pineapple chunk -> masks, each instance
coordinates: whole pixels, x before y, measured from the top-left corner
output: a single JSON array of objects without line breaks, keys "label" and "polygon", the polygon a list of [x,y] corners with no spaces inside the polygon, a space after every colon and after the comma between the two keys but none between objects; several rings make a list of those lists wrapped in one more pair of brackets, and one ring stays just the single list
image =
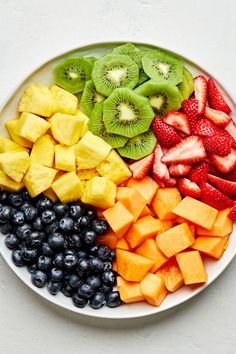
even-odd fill
[{"label": "pineapple chunk", "polygon": [[45,191],[43,193],[44,195],[48,197],[48,198],[54,202],[56,202],[58,200],[57,196],[54,191],[53,191],[51,187],[49,188]]},{"label": "pineapple chunk", "polygon": [[0,136],[0,153],[3,153],[11,151],[28,151],[28,149],[24,148],[16,143],[2,136]]},{"label": "pineapple chunk", "polygon": [[132,174],[126,164],[121,158],[115,150],[112,150],[105,160],[102,161],[96,168],[99,173],[101,176],[105,176],[118,185],[124,181],[132,176]]},{"label": "pineapple chunk", "polygon": [[79,110],[77,110],[76,116],[80,118],[79,119],[84,121],[83,126],[81,130],[81,136],[79,137],[83,137],[88,130],[88,126],[89,118],[83,113]]},{"label": "pineapple chunk", "polygon": [[111,146],[109,145],[103,140],[97,136],[93,135],[92,133],[88,131],[82,138],[79,142],[76,147],[76,161],[78,170],[84,169],[88,169],[96,167],[99,163],[105,159],[109,153],[111,149]]},{"label": "pineapple chunk", "polygon": [[20,103],[18,109],[19,112],[25,112],[32,113],[45,117],[49,117],[52,115],[53,101],[51,93],[48,87],[40,84],[30,84],[23,94],[21,98]]},{"label": "pineapple chunk", "polygon": [[58,113],[55,113],[49,120],[49,121],[51,125],[51,130],[54,138],[60,143],[66,145],[72,145],[76,144],[81,136],[81,134],[84,124],[84,120],[81,118],[75,115],[70,115]]},{"label": "pineapple chunk", "polygon": [[31,161],[34,162],[39,163],[45,166],[49,167],[53,167],[54,161],[55,144],[54,139],[48,134],[46,134],[42,136],[34,143],[30,156]]},{"label": "pineapple chunk", "polygon": [[50,128],[50,124],[44,119],[39,117],[36,115],[29,113],[23,112],[20,117],[18,123],[17,134],[26,139],[32,142],[34,142],[39,138],[46,133],[46,131]]},{"label": "pineapple chunk", "polygon": [[87,184],[82,197],[82,202],[88,204],[104,209],[108,208],[114,205],[115,203],[116,189],[116,185],[106,177],[93,177]]},{"label": "pineapple chunk", "polygon": [[75,156],[75,145],[69,146],[61,145],[59,144],[55,146],[55,168],[58,169],[66,171],[76,171]]},{"label": "pineapple chunk", "polygon": [[35,197],[49,188],[51,185],[57,172],[56,170],[42,165],[38,163],[31,163],[23,179],[23,181],[29,193],[32,198]]},{"label": "pineapple chunk", "polygon": [[91,168],[93,169],[89,169],[79,170],[77,173],[77,174],[80,179],[82,186],[83,191],[84,191],[86,187],[88,182],[94,177],[96,176],[100,176],[98,172],[97,173],[96,168]]},{"label": "pineapple chunk", "polygon": [[16,134],[16,132],[18,128],[18,124],[19,120],[17,119],[13,119],[8,121],[7,122],[6,120],[5,125],[12,140],[18,144],[24,147],[28,148],[32,148],[33,144],[32,142],[24,138],[23,138]]},{"label": "pineapple chunk", "polygon": [[29,154],[25,151],[11,151],[4,153],[0,154],[0,167],[3,171],[6,174],[16,182],[20,182],[22,179],[29,165],[30,161]]},{"label": "pineapple chunk", "polygon": [[13,192],[17,192],[21,190],[24,186],[23,182],[17,182],[12,179],[6,175],[3,171],[0,170],[0,188],[6,191]]},{"label": "pineapple chunk", "polygon": [[76,114],[77,111],[78,101],[77,97],[69,92],[63,89],[56,85],[51,85],[50,90],[52,95],[53,103],[52,110],[52,114],[56,113],[71,114]]},{"label": "pineapple chunk", "polygon": [[80,199],[82,195],[82,188],[81,183],[79,177],[74,173],[76,172],[67,172],[53,182],[52,186],[51,186],[53,190],[60,200],[61,202],[66,203],[67,203]]}]

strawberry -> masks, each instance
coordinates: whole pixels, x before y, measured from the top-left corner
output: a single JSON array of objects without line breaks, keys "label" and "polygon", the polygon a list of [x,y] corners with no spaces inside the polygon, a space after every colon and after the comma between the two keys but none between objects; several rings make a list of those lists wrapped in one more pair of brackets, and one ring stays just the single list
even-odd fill
[{"label": "strawberry", "polygon": [[169,148],[175,145],[181,141],[181,140],[179,136],[173,127],[167,124],[161,120],[157,117],[155,117],[152,123],[152,129],[154,133],[157,138],[159,143],[163,146]]},{"label": "strawberry", "polygon": [[167,166],[163,163],[161,161],[162,155],[163,157],[163,152],[161,146],[158,144],[157,144],[154,151],[154,161],[152,169],[152,176],[154,180],[158,183],[159,180],[164,181],[168,180],[170,177],[169,172]]},{"label": "strawberry", "polygon": [[231,209],[230,214],[229,212],[228,216],[231,220],[236,221],[236,202],[233,207]]},{"label": "strawberry", "polygon": [[191,181],[187,178],[180,178],[178,181],[178,188],[181,194],[182,194],[185,196],[189,196],[193,198],[200,198],[201,193],[201,189],[199,187],[196,183]]},{"label": "strawberry", "polygon": [[236,140],[236,127],[235,123],[231,120],[227,126],[225,128],[226,131],[231,135],[235,142]]},{"label": "strawberry", "polygon": [[210,158],[213,164],[219,171],[223,173],[227,173],[233,170],[236,166],[236,150],[232,149],[231,148],[231,153],[224,157],[222,157],[216,154],[210,154]]},{"label": "strawberry", "polygon": [[207,81],[205,77],[201,75],[200,75],[194,78],[194,85],[195,97],[198,101],[199,102],[198,109],[198,113],[199,115],[203,114],[206,106],[207,96]]},{"label": "strawberry", "polygon": [[193,130],[196,122],[198,118],[198,108],[199,104],[197,99],[193,98],[190,98],[190,99],[183,101],[182,106],[182,111],[186,114],[187,114],[191,129]]},{"label": "strawberry", "polygon": [[147,174],[153,163],[154,159],[154,153],[151,154],[135,162],[129,166],[130,169],[133,175],[133,178],[137,180],[139,180],[145,177]]},{"label": "strawberry", "polygon": [[224,112],[212,109],[213,108],[206,107],[204,112],[204,116],[214,123],[215,125],[224,127],[228,125],[230,122],[231,121],[231,117]]},{"label": "strawberry", "polygon": [[163,117],[163,121],[178,130],[188,135],[192,134],[191,133],[190,123],[188,119],[188,117],[185,113],[177,111],[173,111],[168,113]]},{"label": "strawberry", "polygon": [[223,193],[230,198],[235,199],[236,197],[236,182],[226,180],[210,174],[209,173],[207,178],[210,183],[219,190]]},{"label": "strawberry", "polygon": [[200,187],[201,189],[201,201],[216,209],[221,210],[225,209],[234,205],[234,202],[217,189],[212,186],[208,183],[202,182]]},{"label": "strawberry", "polygon": [[174,178],[171,178],[165,181],[164,182],[165,187],[172,187],[176,186],[177,182],[178,181]]},{"label": "strawberry", "polygon": [[200,136],[205,136],[209,137],[219,133],[220,131],[221,133],[221,129],[217,127],[208,120],[209,119],[202,119],[198,120],[195,125],[194,134]]},{"label": "strawberry", "polygon": [[236,182],[236,169],[233,169],[232,171],[228,173],[223,175],[224,178],[231,181]]},{"label": "strawberry", "polygon": [[219,177],[223,178],[224,174],[221,173],[215,166],[211,164],[208,172],[210,173],[208,174],[214,175],[218,177]]},{"label": "strawberry", "polygon": [[198,137],[193,135],[188,137],[184,139],[178,144],[173,147],[168,151],[166,152],[162,158],[162,162],[166,163],[167,164],[176,164],[180,163],[189,164],[203,160],[206,156],[206,153],[201,138]]},{"label": "strawberry", "polygon": [[199,184],[202,182],[207,180],[207,176],[209,168],[209,164],[207,162],[203,161],[196,164],[192,167],[192,169],[189,174],[189,178],[191,181],[196,183]]},{"label": "strawberry", "polygon": [[216,110],[222,111],[228,114],[232,111],[226,102],[223,96],[217,87],[213,79],[209,77],[208,82],[208,100],[210,107]]},{"label": "strawberry", "polygon": [[216,154],[220,156],[226,156],[231,152],[231,148],[232,142],[231,137],[229,137],[224,134],[219,134],[209,137],[207,137],[203,138],[203,142],[205,149],[209,152]]},{"label": "strawberry", "polygon": [[174,164],[170,165],[169,169],[170,175],[176,177],[176,176],[178,177],[179,176],[183,176],[189,173],[192,167],[190,166],[192,165],[180,164]]}]

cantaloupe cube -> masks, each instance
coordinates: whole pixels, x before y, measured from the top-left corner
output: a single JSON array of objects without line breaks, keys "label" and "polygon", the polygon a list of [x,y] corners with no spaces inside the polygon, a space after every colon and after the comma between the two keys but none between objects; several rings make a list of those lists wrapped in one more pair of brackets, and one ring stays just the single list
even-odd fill
[{"label": "cantaloupe cube", "polygon": [[82,131],[84,124],[84,120],[80,118],[76,115],[71,115],[67,114],[55,113],[49,120],[49,121],[51,125],[51,130],[54,138],[61,144],[68,145],[68,146],[76,144],[79,140],[82,135]]},{"label": "cantaloupe cube", "polygon": [[195,239],[187,223],[183,223],[172,228],[157,236],[156,240],[157,244],[162,252],[168,257],[172,257],[173,256],[194,244],[195,240]]},{"label": "cantaloupe cube", "polygon": [[121,202],[117,202],[115,205],[108,209],[103,212],[103,214],[105,218],[113,230],[117,235],[118,239],[119,238],[125,235],[132,223],[134,219],[132,214],[129,211]]},{"label": "cantaloupe cube", "polygon": [[176,255],[176,259],[177,261],[183,277],[185,285],[204,283],[206,282],[208,278],[206,270],[200,254],[199,251],[190,251],[188,252],[183,252]]},{"label": "cantaloupe cube", "polygon": [[202,227],[198,226],[196,230],[197,235],[211,236],[215,236],[222,237],[231,233],[233,229],[233,224],[232,220],[228,217],[229,211],[230,213],[230,208],[226,208],[228,209],[221,210],[219,211],[214,223],[213,228],[210,230],[205,229]]},{"label": "cantaloupe cube", "polygon": [[67,172],[53,182],[51,186],[53,190],[60,200],[60,201],[64,203],[68,203],[80,199],[82,195],[82,190],[81,183],[79,177],[74,173],[76,172]]},{"label": "cantaloupe cube", "polygon": [[187,196],[175,207],[173,211],[175,214],[184,218],[191,222],[210,230],[212,228],[217,216],[218,212],[219,211],[214,208],[213,208],[202,202],[193,198]]},{"label": "cantaloupe cube", "polygon": [[28,148],[32,148],[33,144],[32,142],[24,138],[23,138],[16,134],[16,133],[18,129],[18,124],[19,120],[17,119],[13,119],[5,122],[5,125],[12,140],[21,146]]},{"label": "cantaloupe cube", "polygon": [[227,235],[223,237],[215,237],[201,236],[197,237],[195,243],[191,246],[192,248],[204,253],[214,258],[219,259],[222,257],[226,247],[229,239],[229,235]]},{"label": "cantaloupe cube", "polygon": [[145,199],[147,203],[147,204],[151,204],[151,202],[159,187],[159,185],[149,176],[145,176],[143,179],[139,180],[135,180],[134,178],[130,178],[127,183],[126,186],[134,189],[142,195]]},{"label": "cantaloupe cube", "polygon": [[118,272],[117,264],[116,260],[114,261],[113,261],[112,265],[112,269],[114,272]]},{"label": "cantaloupe cube", "polygon": [[83,195],[81,199],[83,203],[89,204],[103,209],[109,208],[115,204],[116,188],[117,188],[115,184],[107,178],[105,177],[93,177],[87,184],[84,190],[83,191]]},{"label": "cantaloupe cube", "polygon": [[149,215],[144,217],[137,220],[136,222],[132,224],[128,231],[126,235],[126,238],[131,247],[134,248],[138,246],[147,239],[157,235],[160,225],[159,220],[156,219]]},{"label": "cantaloupe cube", "polygon": [[51,168],[42,165],[37,163],[30,163],[30,165],[23,179],[23,181],[29,193],[32,198],[38,195],[49,188],[51,185],[54,179],[57,172],[57,171]]},{"label": "cantaloupe cube", "polygon": [[117,188],[116,197],[116,201],[120,201],[130,212],[133,216],[134,218],[134,222],[137,220],[142,212],[146,205],[146,201],[140,193],[135,190],[131,188],[125,187],[119,187]]},{"label": "cantaloupe cube", "polygon": [[35,142],[31,151],[30,158],[32,162],[40,163],[41,164],[48,167],[53,167],[54,163],[55,142],[53,138],[48,134],[46,134],[42,136]]},{"label": "cantaloupe cube", "polygon": [[21,181],[29,165],[30,161],[29,154],[25,151],[11,151],[0,154],[0,166],[1,170],[11,178],[17,182]]},{"label": "cantaloupe cube", "polygon": [[17,143],[13,141],[2,136],[0,136],[0,153],[3,153],[16,150],[21,151],[27,151],[29,150],[23,147]]},{"label": "cantaloupe cube", "polygon": [[173,227],[175,223],[174,222],[173,220],[160,220],[160,230],[159,228],[158,234],[160,234],[168,230]]},{"label": "cantaloupe cube", "polygon": [[156,214],[160,220],[168,220],[175,219],[177,215],[173,214],[173,209],[179,204],[181,200],[181,196],[178,190],[179,189],[172,187],[174,188],[159,188],[157,192],[152,201],[151,205]]},{"label": "cantaloupe cube", "polygon": [[54,202],[56,202],[58,199],[57,195],[55,193],[52,189],[51,187],[49,188],[43,192],[44,195],[48,197],[48,198]]},{"label": "cantaloupe cube", "polygon": [[75,145],[69,146],[58,144],[55,147],[55,168],[58,169],[70,172],[71,171],[76,171],[75,154]]},{"label": "cantaloupe cube", "polygon": [[131,251],[132,249],[129,244],[124,235],[123,237],[122,237],[117,240],[116,247],[117,249],[121,249]]},{"label": "cantaloupe cube", "polygon": [[148,215],[152,215],[152,212],[148,206],[146,205],[143,210],[139,217],[140,218],[141,218]]},{"label": "cantaloupe cube", "polygon": [[145,277],[140,283],[141,291],[144,297],[149,304],[155,306],[160,306],[160,305],[168,294],[168,291],[165,286],[163,279],[157,275],[156,274],[148,273]]},{"label": "cantaloupe cube", "polygon": [[18,123],[18,125],[16,133],[22,137],[32,142],[36,142],[36,140],[46,133],[46,131],[50,128],[50,124],[44,119],[34,114],[23,112],[20,117]]},{"label": "cantaloupe cube", "polygon": [[96,242],[99,244],[108,246],[111,250],[114,250],[116,247],[117,239],[117,235],[111,230],[109,230],[106,234],[101,236],[97,236]]},{"label": "cantaloupe cube", "polygon": [[121,277],[119,275],[117,278],[117,285],[120,295],[122,301],[126,303],[133,303],[143,301],[145,301],[145,299],[142,293],[141,292],[140,283],[138,282],[131,282],[127,281]]},{"label": "cantaloupe cube", "polygon": [[6,175],[3,171],[0,170],[0,188],[6,191],[13,192],[17,192],[21,190],[24,186],[23,182],[17,182],[12,179]]},{"label": "cantaloupe cube", "polygon": [[135,249],[135,253],[150,259],[154,262],[154,265],[150,271],[151,272],[155,272],[164,264],[168,261],[168,258],[161,252],[156,243],[155,240],[151,239],[146,239],[141,245]]},{"label": "cantaloupe cube", "polygon": [[189,223],[190,222],[186,219],[180,216],[177,216],[175,220],[175,222],[179,224],[187,222],[185,223]]},{"label": "cantaloupe cube", "polygon": [[136,254],[125,250],[117,249],[116,252],[116,258],[117,262],[118,272],[125,280],[137,282],[141,281],[152,267],[153,267],[154,263],[154,262],[149,259]]},{"label": "cantaloupe cube", "polygon": [[56,85],[52,85],[50,88],[51,93],[53,102],[52,107],[52,114],[56,113],[69,114],[73,115],[76,114],[77,110],[78,103],[78,99],[76,96],[65,90]]},{"label": "cantaloupe cube", "polygon": [[171,259],[166,263],[158,270],[156,274],[159,275],[163,276],[164,278],[165,285],[168,291],[173,292],[174,292],[181,287],[184,283],[183,277],[178,265],[176,259]]}]

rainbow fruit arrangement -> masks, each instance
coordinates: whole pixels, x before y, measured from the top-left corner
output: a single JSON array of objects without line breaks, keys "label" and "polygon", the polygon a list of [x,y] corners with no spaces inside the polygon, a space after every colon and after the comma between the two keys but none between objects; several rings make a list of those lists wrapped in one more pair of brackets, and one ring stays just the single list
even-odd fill
[{"label": "rainbow fruit arrangement", "polygon": [[230,115],[231,109],[213,79],[200,75],[194,78],[178,57],[162,50],[141,50],[129,43],[117,47],[110,53],[100,58],[68,57],[54,68],[54,83],[49,87],[39,84],[30,84],[23,94],[18,107],[19,117],[5,122],[10,138],[0,137],[0,229],[6,235],[5,244],[12,252],[12,260],[16,266],[26,265],[32,276],[32,283],[40,288],[46,285],[52,296],[62,291],[64,295],[71,297],[76,307],[83,307],[87,304],[96,309],[106,304],[112,308],[124,303],[145,301],[154,306],[159,306],[168,294],[174,292],[184,285],[201,284],[207,282],[207,274],[204,263],[204,256],[221,259],[228,244],[236,213],[236,127]]}]

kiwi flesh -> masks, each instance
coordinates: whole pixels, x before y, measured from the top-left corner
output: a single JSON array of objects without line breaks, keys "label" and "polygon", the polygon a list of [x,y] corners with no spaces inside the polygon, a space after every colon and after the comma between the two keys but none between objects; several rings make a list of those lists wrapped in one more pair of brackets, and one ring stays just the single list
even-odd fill
[{"label": "kiwi flesh", "polygon": [[92,80],[90,80],[86,82],[81,99],[80,104],[83,111],[89,117],[96,103],[101,102],[105,99],[105,97],[97,92],[93,83]]},{"label": "kiwi flesh", "polygon": [[182,80],[177,86],[182,96],[182,99],[185,100],[189,98],[190,92],[190,88],[187,80],[183,74],[183,78]]},{"label": "kiwi flesh", "polygon": [[55,83],[73,94],[77,93],[82,91],[85,85],[86,81],[90,80],[91,75],[92,67],[93,66],[91,62],[82,57],[70,57],[72,58],[67,58],[56,66],[54,69],[54,77]]},{"label": "kiwi flesh", "polygon": [[136,53],[139,52],[139,49],[133,44],[129,42],[128,42],[113,49],[112,53],[115,54],[128,55],[130,56],[134,54],[132,53]]},{"label": "kiwi flesh", "polygon": [[92,56],[90,57],[86,57],[86,60],[90,61],[92,64],[99,59],[97,58]]},{"label": "kiwi flesh", "polygon": [[131,138],[148,130],[154,116],[154,114],[148,99],[137,94],[132,90],[128,88],[118,88],[104,101],[104,105],[103,118],[106,128],[108,132],[113,133],[127,137]]},{"label": "kiwi flesh", "polygon": [[160,49],[156,49],[154,50],[150,50],[146,52],[142,59],[142,62],[145,73],[152,79],[158,82],[166,82],[171,83],[175,85],[182,81],[183,73],[183,65],[180,59],[172,54]]},{"label": "kiwi flesh", "polygon": [[191,96],[194,90],[194,84],[193,77],[190,71],[185,67],[183,69],[183,75],[187,81],[189,86],[189,97]]},{"label": "kiwi flesh", "polygon": [[127,138],[122,136],[107,132],[103,121],[103,102],[101,102],[96,104],[91,114],[88,124],[89,130],[94,134],[100,137],[110,145],[114,148],[123,147],[127,141],[129,139]]},{"label": "kiwi flesh", "polygon": [[177,110],[181,107],[182,99],[181,95],[177,87],[168,83],[158,83],[152,80],[149,80],[141,85],[134,90],[139,95],[141,95],[149,99],[150,104],[153,110],[160,118],[164,116],[168,111]]},{"label": "kiwi flesh", "polygon": [[148,132],[143,133],[132,138],[128,140],[124,147],[119,148],[117,149],[120,155],[124,157],[136,160],[140,159],[152,153],[156,145],[157,141],[157,140],[154,134],[151,130],[146,131]]},{"label": "kiwi flesh", "polygon": [[109,96],[116,88],[123,87],[127,87],[131,89],[137,85],[139,78],[139,66],[127,55],[123,55],[109,54],[95,62],[92,72],[92,79],[97,91],[105,96]]}]

